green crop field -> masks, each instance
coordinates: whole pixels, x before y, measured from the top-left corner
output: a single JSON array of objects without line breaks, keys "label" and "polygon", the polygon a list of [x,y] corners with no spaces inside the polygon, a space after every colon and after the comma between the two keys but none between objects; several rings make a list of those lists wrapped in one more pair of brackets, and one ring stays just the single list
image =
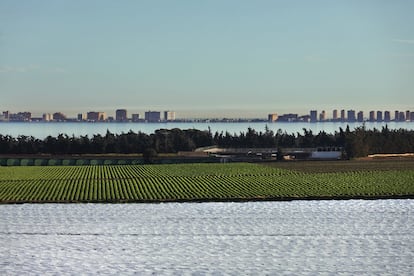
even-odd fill
[{"label": "green crop field", "polygon": [[368,171],[399,171],[414,170],[414,158],[407,158],[405,159],[389,159],[379,160],[375,159],[369,160],[358,160],[326,161],[306,161],[284,162],[266,162],[261,164],[267,166],[277,168],[294,170],[302,172],[313,173],[320,172],[318,173],[337,172]]},{"label": "green crop field", "polygon": [[414,170],[372,170],[337,172],[320,172],[312,173],[247,163],[231,163],[227,164],[187,164],[165,165],[126,165],[122,166],[110,165],[99,166],[21,167],[0,167],[0,203],[47,202],[137,202],[234,200],[316,198],[388,197],[414,197]]}]

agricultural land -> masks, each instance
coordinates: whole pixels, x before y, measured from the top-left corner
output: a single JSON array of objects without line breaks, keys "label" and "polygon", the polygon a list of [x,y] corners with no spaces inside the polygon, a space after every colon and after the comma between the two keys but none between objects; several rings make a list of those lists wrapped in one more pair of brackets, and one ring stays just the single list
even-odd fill
[{"label": "agricultural land", "polygon": [[0,203],[77,203],[98,202],[107,203],[130,202],[187,202],[226,201],[275,200],[314,199],[347,199],[360,198],[364,199],[387,198],[414,198],[414,160],[374,160],[372,161],[271,162],[260,164],[236,163],[149,165],[49,166],[0,167]]}]

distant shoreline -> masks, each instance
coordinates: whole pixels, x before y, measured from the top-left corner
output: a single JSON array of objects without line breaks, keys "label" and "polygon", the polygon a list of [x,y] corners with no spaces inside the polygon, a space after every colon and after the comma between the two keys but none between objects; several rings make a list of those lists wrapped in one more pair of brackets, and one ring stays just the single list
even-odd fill
[{"label": "distant shoreline", "polygon": [[367,129],[376,129],[380,130],[385,127],[391,130],[397,129],[414,130],[414,122],[393,122],[385,123],[371,122],[361,123],[357,122],[353,123],[339,122],[272,122],[264,121],[258,122],[254,121],[238,122],[191,121],[184,121],[182,122],[138,123],[132,122],[26,122],[0,122],[0,134],[13,137],[24,136],[32,136],[39,139],[43,139],[49,136],[56,137],[60,134],[64,134],[77,137],[87,135],[91,137],[96,134],[105,135],[108,131],[114,134],[128,133],[130,131],[151,134],[160,129],[194,129],[206,131],[211,131],[211,133],[227,133],[233,134],[246,133],[250,127],[258,132],[265,132],[267,129],[276,132],[280,130],[289,134],[303,133],[304,129],[317,133],[323,131],[329,134],[333,134],[340,131],[340,127],[345,130],[349,125],[350,130],[363,127]]},{"label": "distant shoreline", "polygon": [[316,124],[332,123],[349,124],[358,124],[369,123],[380,124],[395,123],[399,124],[410,123],[414,122],[413,120],[397,121],[393,120],[387,121],[372,121],[368,120],[358,121],[327,120],[321,121],[306,121],[302,120],[290,121],[270,121],[265,119],[257,118],[248,119],[242,118],[226,119],[228,118],[218,119],[213,119],[203,118],[201,119],[180,119],[172,121],[147,121],[143,120],[137,121],[111,121],[107,120],[101,121],[90,121],[84,120],[80,121],[75,119],[70,119],[63,121],[45,121],[41,120],[21,121],[14,121],[0,120],[0,123],[24,123],[28,124],[33,123],[46,123],[44,124],[55,123],[61,124],[68,123],[80,123],[103,124],[107,123],[116,124],[163,124],[186,123],[264,123],[275,124],[279,123],[286,124],[284,123],[293,124],[303,123]]}]

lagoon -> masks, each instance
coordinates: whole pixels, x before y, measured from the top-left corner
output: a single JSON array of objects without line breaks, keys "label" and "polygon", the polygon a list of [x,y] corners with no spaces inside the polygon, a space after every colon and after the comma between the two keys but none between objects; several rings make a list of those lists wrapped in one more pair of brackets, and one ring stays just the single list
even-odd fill
[{"label": "lagoon", "polygon": [[266,127],[275,132],[280,130],[289,134],[298,132],[303,134],[303,129],[311,130],[315,133],[322,131],[329,133],[333,133],[341,128],[345,130],[348,124],[351,130],[364,125],[369,129],[382,129],[385,125],[390,129],[403,129],[414,130],[414,122],[383,122],[379,123],[375,122],[357,123],[331,122],[314,123],[298,122],[292,123],[276,122],[272,123],[266,122],[241,122],[237,123],[231,122],[227,123],[219,122],[180,122],[158,123],[142,123],[98,122],[4,122],[0,122],[0,135],[9,135],[16,137],[23,135],[43,139],[49,135],[57,137],[60,134],[66,134],[70,136],[76,136],[87,135],[91,137],[95,134],[105,135],[108,130],[113,133],[119,134],[126,133],[130,131],[150,134],[159,129],[170,129],[174,128],[187,129],[210,130],[214,133],[227,131],[231,134],[240,134],[240,132],[246,132],[249,127],[257,131],[265,131]]},{"label": "lagoon", "polygon": [[143,275],[203,275],[207,274],[224,275],[333,275],[377,275],[381,274],[398,275],[410,275],[414,269],[412,261],[414,257],[414,200],[347,200],[339,201],[248,202],[244,203],[174,203],[152,204],[40,204],[0,205],[0,275],[52,274],[69,275],[89,274],[124,275],[138,274]]}]

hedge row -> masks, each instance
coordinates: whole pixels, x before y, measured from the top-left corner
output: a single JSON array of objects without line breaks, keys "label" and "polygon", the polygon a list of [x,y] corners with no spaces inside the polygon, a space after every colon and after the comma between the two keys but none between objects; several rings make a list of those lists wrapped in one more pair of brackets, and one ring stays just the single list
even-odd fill
[{"label": "hedge row", "polygon": [[[72,166],[95,165],[134,165],[145,164],[145,159],[67,159],[45,158],[0,158],[0,166]],[[210,159],[157,159],[150,162],[156,164],[167,164],[190,163],[208,163],[217,162],[220,160]]]}]

